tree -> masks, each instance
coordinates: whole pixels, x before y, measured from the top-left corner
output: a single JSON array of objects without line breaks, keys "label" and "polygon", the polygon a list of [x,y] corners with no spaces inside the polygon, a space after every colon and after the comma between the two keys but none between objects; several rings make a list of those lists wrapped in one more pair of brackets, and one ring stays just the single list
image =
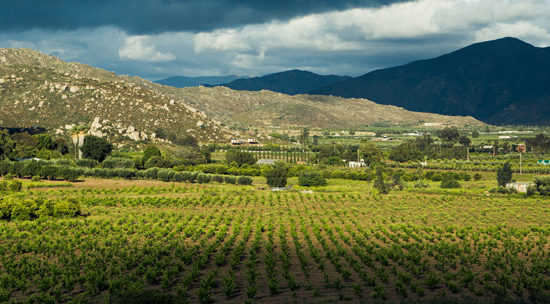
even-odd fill
[{"label": "tree", "polygon": [[474,138],[479,138],[480,135],[478,131],[476,130],[474,131],[473,131],[471,135],[473,139]]},{"label": "tree", "polygon": [[318,172],[314,170],[306,170],[302,172],[301,172],[298,179],[299,183],[300,186],[304,186],[308,187],[312,186],[315,187],[320,186],[324,186],[328,185],[324,177]]},{"label": "tree", "polygon": [[512,180],[512,171],[511,166],[509,162],[507,162],[500,166],[497,170],[497,179],[498,185],[503,187],[507,184],[505,183],[510,183]]},{"label": "tree", "polygon": [[225,157],[226,161],[229,165],[230,164],[234,162],[239,166],[241,166],[244,164],[248,164],[250,165],[255,164],[256,161],[251,153],[234,149],[230,149],[226,152]]},{"label": "tree", "polygon": [[314,145],[318,145],[318,142],[319,136],[315,135],[313,137],[313,142],[312,144]]},{"label": "tree", "polygon": [[469,161],[469,147],[471,143],[471,139],[466,136],[461,136],[458,138],[458,142],[466,148],[467,161],[468,159]]},{"label": "tree", "polygon": [[366,164],[370,166],[379,162],[383,160],[383,155],[381,149],[375,143],[365,141],[361,143],[361,148],[360,146],[359,153],[360,157],[364,160]]},{"label": "tree", "polygon": [[444,142],[450,145],[451,146],[455,143],[456,143],[460,135],[459,134],[458,130],[455,128],[445,128],[437,132],[437,136]]},{"label": "tree", "polygon": [[142,163],[144,164],[152,157],[157,156],[161,156],[161,151],[155,146],[153,145],[149,145],[144,151],[142,159]]},{"label": "tree", "polygon": [[389,182],[388,184],[385,180],[384,173],[384,167],[380,165],[376,167],[376,177],[374,182],[374,186],[378,191],[381,194],[385,194],[389,193],[391,186]]},{"label": "tree", "polygon": [[6,130],[0,130],[0,160],[8,159],[11,153],[15,148],[15,143],[11,138]]},{"label": "tree", "polygon": [[309,130],[308,128],[304,128],[300,136],[300,142],[302,145],[306,145],[309,139]]},{"label": "tree", "polygon": [[286,186],[287,182],[288,168],[285,163],[281,162],[276,162],[272,167],[265,175],[266,179],[266,183],[271,187],[282,187]]},{"label": "tree", "polygon": [[106,140],[106,139],[91,135],[85,136],[84,142],[81,148],[82,153],[84,158],[87,158],[96,160],[101,163],[113,150],[113,145]]}]

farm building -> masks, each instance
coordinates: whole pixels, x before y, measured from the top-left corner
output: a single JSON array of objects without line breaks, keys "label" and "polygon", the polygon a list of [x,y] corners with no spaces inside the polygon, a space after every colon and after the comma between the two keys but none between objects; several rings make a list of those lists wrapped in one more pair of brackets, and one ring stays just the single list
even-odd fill
[{"label": "farm building", "polygon": [[519,192],[527,193],[527,188],[533,184],[529,182],[514,182],[512,183],[508,183],[506,184],[506,188],[512,188]]},{"label": "farm building", "polygon": [[526,145],[524,144],[518,144],[516,148],[516,151],[519,153],[526,153],[527,151]]},{"label": "farm building", "polygon": [[351,161],[348,163],[348,167],[353,168],[363,167],[367,167],[366,163],[363,161],[354,162],[356,161]]},{"label": "farm building", "polygon": [[277,160],[275,159],[259,159],[256,163],[256,164],[261,165],[274,165]]}]

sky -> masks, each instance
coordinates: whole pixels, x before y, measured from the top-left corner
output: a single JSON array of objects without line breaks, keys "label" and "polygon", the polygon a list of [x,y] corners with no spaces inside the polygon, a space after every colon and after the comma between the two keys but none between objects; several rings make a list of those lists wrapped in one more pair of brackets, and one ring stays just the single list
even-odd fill
[{"label": "sky", "polygon": [[257,76],[292,69],[301,69],[323,74],[358,76],[373,70],[407,63],[414,60],[432,58],[474,43],[506,37],[516,37],[538,47],[550,47],[550,0],[416,0],[412,1],[352,0],[242,0],[238,1],[210,0],[86,0],[0,0],[0,48],[31,48],[70,61],[80,62],[121,74],[136,76],[154,80],[176,75],[193,76],[217,76],[224,75]]}]

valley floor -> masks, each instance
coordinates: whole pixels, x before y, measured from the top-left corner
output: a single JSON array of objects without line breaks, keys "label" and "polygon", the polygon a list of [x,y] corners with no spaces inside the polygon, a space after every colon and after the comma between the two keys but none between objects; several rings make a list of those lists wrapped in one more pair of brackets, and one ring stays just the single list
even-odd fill
[{"label": "valley floor", "polygon": [[8,195],[6,199],[21,200],[75,198],[81,205],[83,215],[73,218],[41,218],[30,221],[0,220],[0,302],[131,303],[138,301],[164,303],[195,302],[264,303],[398,302],[461,303],[484,302],[546,302],[550,300],[550,200],[537,196],[528,198],[517,195],[509,196],[485,193],[480,186],[489,181],[465,182],[462,189],[442,190],[434,184],[425,189],[411,188],[381,196],[372,189],[370,183],[359,181],[329,180],[329,186],[313,189],[309,194],[297,185],[293,190],[271,192],[259,177],[252,186],[91,179],[77,183],[41,182],[17,195]]}]

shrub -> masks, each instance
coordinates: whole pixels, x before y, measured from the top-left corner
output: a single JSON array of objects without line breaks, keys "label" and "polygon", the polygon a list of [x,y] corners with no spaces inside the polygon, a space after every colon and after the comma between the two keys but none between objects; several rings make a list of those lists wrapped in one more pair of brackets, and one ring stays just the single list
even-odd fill
[{"label": "shrub", "polygon": [[550,196],[550,177],[545,177],[547,178],[536,178],[534,182],[535,182],[535,187],[537,191],[540,195],[549,196]]},{"label": "shrub", "polygon": [[17,192],[21,191],[22,187],[22,182],[18,180],[11,180],[10,182],[9,180],[7,187],[9,191]]},{"label": "shrub", "polygon": [[156,146],[150,145],[152,146],[148,146],[144,151],[142,159],[142,163],[144,163],[144,164],[152,157],[159,156],[160,158],[161,154],[161,152]]},{"label": "shrub", "polygon": [[236,178],[233,176],[225,176],[224,179],[225,183],[230,184],[236,184]]},{"label": "shrub", "polygon": [[147,169],[156,167],[157,168],[170,168],[171,166],[171,162],[161,156],[154,156],[150,158],[149,158],[145,164],[144,167]]},{"label": "shrub", "polygon": [[310,170],[307,171],[304,171],[300,173],[299,178],[299,185],[302,186],[311,187],[324,186],[328,185],[324,177],[316,171]]},{"label": "shrub", "polygon": [[247,176],[239,176],[237,180],[237,184],[242,185],[251,185],[253,181],[252,178],[251,178]]},{"label": "shrub", "polygon": [[224,176],[218,175],[214,175],[212,178],[212,180],[213,182],[222,183],[224,182]]},{"label": "shrub", "polygon": [[107,157],[102,163],[102,167],[105,168],[120,168],[129,169],[134,168],[134,164],[133,160],[125,158],[115,157]]},{"label": "shrub", "polygon": [[286,165],[282,162],[276,162],[274,166],[272,166],[271,170],[267,172],[265,176],[267,184],[271,187],[282,187],[286,186],[287,180],[288,169]]},{"label": "shrub", "polygon": [[31,181],[36,182],[40,181],[40,177],[35,175],[36,176],[32,176]]},{"label": "shrub", "polygon": [[98,161],[91,159],[79,159],[75,161],[76,165],[80,167],[92,168],[96,167],[99,163]]},{"label": "shrub", "polygon": [[196,180],[199,184],[208,183],[210,182],[211,178],[211,176],[209,174],[199,173],[196,178]]},{"label": "shrub", "polygon": [[159,169],[157,175],[157,179],[167,182],[171,181],[173,176],[175,172],[173,170],[169,169]]},{"label": "shrub", "polygon": [[482,176],[481,174],[477,173],[476,172],[473,176],[474,180],[477,181],[481,180]]},{"label": "shrub", "polygon": [[72,182],[76,181],[80,175],[84,172],[80,169],[75,168],[67,166],[63,166],[59,167],[57,172],[61,178],[67,181]]},{"label": "shrub", "polygon": [[46,165],[42,167],[39,174],[40,177],[45,178],[49,180],[53,180],[54,179],[58,176],[57,171],[58,171],[57,168],[51,165]]},{"label": "shrub", "polygon": [[453,179],[446,179],[442,181],[440,187],[443,188],[460,188],[461,186],[459,182],[457,180]]},{"label": "shrub", "polygon": [[517,190],[513,188],[510,188],[499,186],[495,188],[493,188],[490,190],[490,194],[491,193],[508,194],[517,193]]}]

